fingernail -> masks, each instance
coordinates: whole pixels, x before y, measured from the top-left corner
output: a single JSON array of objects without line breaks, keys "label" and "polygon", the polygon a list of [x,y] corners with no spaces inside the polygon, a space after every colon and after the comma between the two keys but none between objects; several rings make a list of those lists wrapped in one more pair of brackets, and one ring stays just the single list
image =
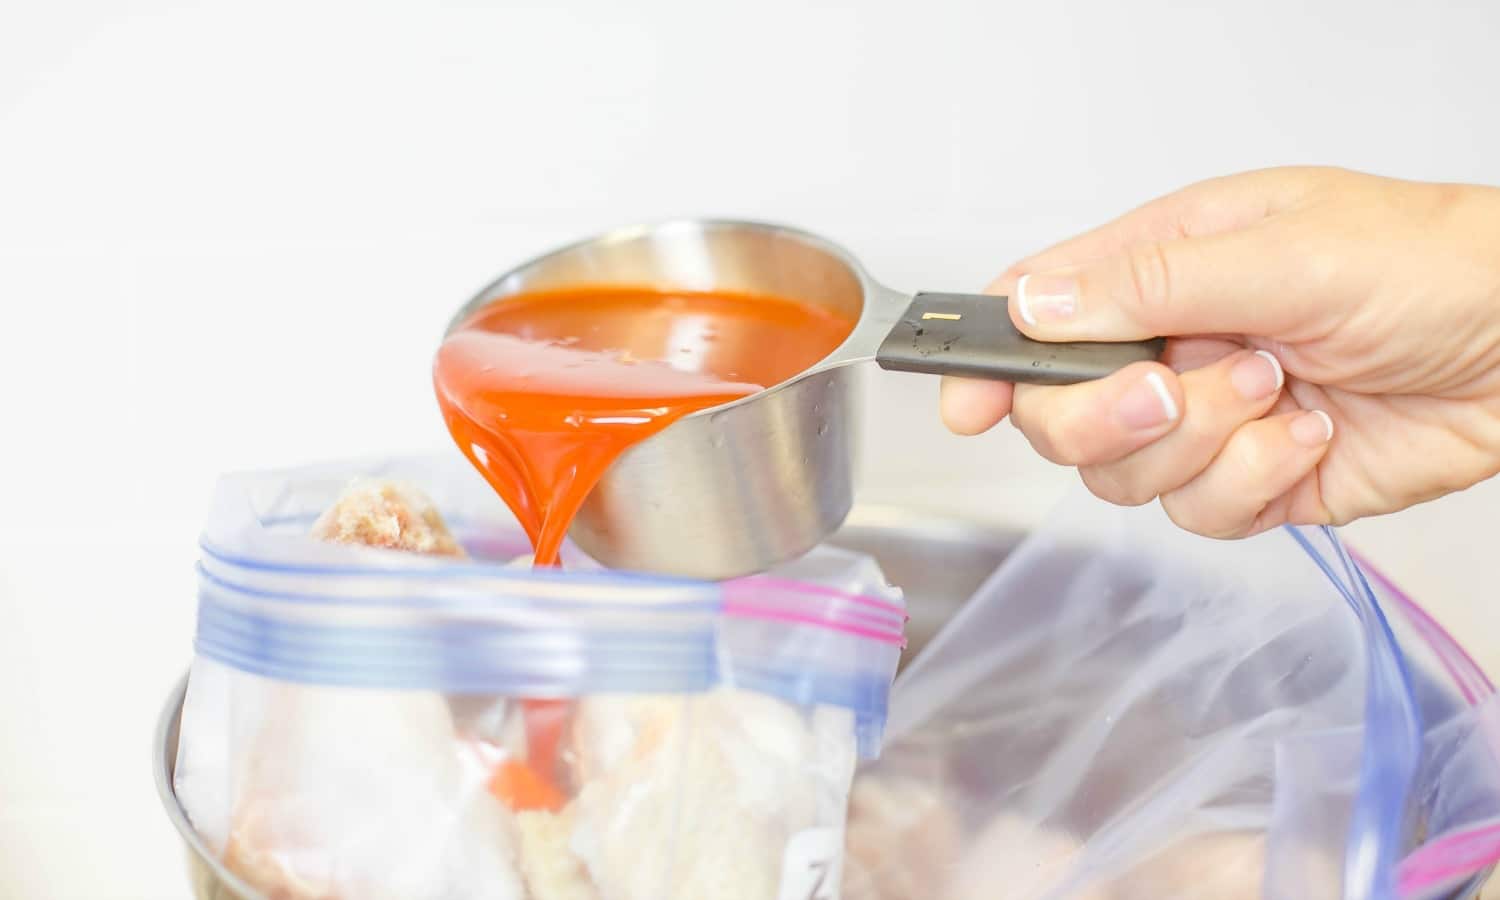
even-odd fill
[{"label": "fingernail", "polygon": [[1019,313],[1023,321],[1030,325],[1036,325],[1040,322],[1063,320],[1072,317],[1077,311],[1078,285],[1073,277],[1042,274],[1025,274],[1018,280],[1015,294]]},{"label": "fingernail", "polygon": [[1116,410],[1119,420],[1128,428],[1139,431],[1154,428],[1178,418],[1179,410],[1176,402],[1159,372],[1150,372],[1142,380],[1125,392],[1119,401]]},{"label": "fingernail", "polygon": [[1334,427],[1330,415],[1320,410],[1312,410],[1300,414],[1291,421],[1289,428],[1293,440],[1300,445],[1311,448],[1318,447],[1329,442],[1333,435]]},{"label": "fingernail", "polygon": [[1231,369],[1230,378],[1232,385],[1241,396],[1250,401],[1258,401],[1268,398],[1281,389],[1284,383],[1284,374],[1278,360],[1269,352],[1260,350],[1236,363]]}]

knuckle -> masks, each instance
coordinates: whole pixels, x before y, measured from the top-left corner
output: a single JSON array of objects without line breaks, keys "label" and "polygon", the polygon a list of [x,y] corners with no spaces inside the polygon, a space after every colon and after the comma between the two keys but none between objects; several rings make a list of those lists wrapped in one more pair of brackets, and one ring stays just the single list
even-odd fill
[{"label": "knuckle", "polygon": [[1184,530],[1195,533],[1203,533],[1200,528],[1194,504],[1177,493],[1170,493],[1160,497],[1160,505],[1171,522]]},{"label": "knuckle", "polygon": [[1173,303],[1171,272],[1166,251],[1162,242],[1152,241],[1133,246],[1126,251],[1126,261],[1130,282],[1129,300],[1135,307],[1141,319],[1148,323],[1161,321]]},{"label": "knuckle", "polygon": [[1449,222],[1465,205],[1473,189],[1465,185],[1455,184],[1438,184],[1429,186],[1429,195],[1428,216],[1433,224]]},{"label": "knuckle", "polygon": [[1009,421],[1016,429],[1026,433],[1029,424],[1030,408],[1029,402],[1021,390],[1017,390],[1010,410]]},{"label": "knuckle", "polygon": [[1242,533],[1246,525],[1225,513],[1233,507],[1230,503],[1216,504],[1188,492],[1174,492],[1163,495],[1160,500],[1162,508],[1170,520],[1180,528],[1209,538],[1224,539],[1235,537]]},{"label": "knuckle", "polygon": [[1066,416],[1056,409],[1037,414],[1037,401],[1029,398],[1027,403],[1019,403],[1012,409],[1011,422],[1026,438],[1039,455],[1051,462],[1063,465],[1075,465],[1070,426],[1065,422]]},{"label": "knuckle", "polygon": [[1040,432],[1054,455],[1054,462],[1066,464],[1075,464],[1077,448],[1073,444],[1072,429],[1062,414],[1045,417],[1040,427]]},{"label": "knuckle", "polygon": [[1158,492],[1145,485],[1139,478],[1132,478],[1110,466],[1088,466],[1080,469],[1080,475],[1087,489],[1096,496],[1115,505],[1131,507],[1142,506],[1157,498]]},{"label": "knuckle", "polygon": [[1227,463],[1231,466],[1230,481],[1243,487],[1247,495],[1254,493],[1257,497],[1264,491],[1264,484],[1272,473],[1275,462],[1273,455],[1263,442],[1252,440],[1233,441],[1233,452],[1228,455]]},{"label": "knuckle", "polygon": [[1023,435],[1036,451],[1046,459],[1048,456],[1048,448],[1043,445],[1042,437],[1034,427],[1030,402],[1022,402],[1018,397],[1012,408],[1009,420],[1012,426]]}]

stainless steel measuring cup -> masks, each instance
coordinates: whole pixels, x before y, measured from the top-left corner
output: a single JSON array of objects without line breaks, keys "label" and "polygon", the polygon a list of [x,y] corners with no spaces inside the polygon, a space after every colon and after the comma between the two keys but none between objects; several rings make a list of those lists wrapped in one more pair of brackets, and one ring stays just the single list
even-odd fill
[{"label": "stainless steel measuring cup", "polygon": [[[1104,344],[1048,344],[1029,340],[1013,329],[1004,297],[930,293],[908,295],[877,283],[846,251],[815,235],[782,226],[742,221],[688,220],[618,230],[559,249],[510,270],[476,295],[450,322],[449,332],[483,306],[523,292],[605,284],[699,291],[721,290],[775,295],[829,308],[856,322],[845,342],[824,359],[790,379],[751,396],[685,417],[627,451],[608,469],[579,512],[569,535],[589,555],[610,567],[718,579],[762,571],[808,551],[842,524],[852,505],[856,422],[852,363],[871,360],[891,370],[975,376],[1030,383],[1063,384],[1101,377],[1134,361],[1158,358],[1163,342]],[[755,355],[756,346],[718,348],[720,353]]]}]

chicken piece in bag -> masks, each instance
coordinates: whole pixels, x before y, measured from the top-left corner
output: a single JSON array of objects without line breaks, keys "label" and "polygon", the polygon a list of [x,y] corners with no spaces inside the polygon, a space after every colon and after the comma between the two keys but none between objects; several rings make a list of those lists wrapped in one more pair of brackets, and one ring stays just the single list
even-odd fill
[{"label": "chicken piece in bag", "polygon": [[466,557],[465,551],[448,529],[437,509],[425,495],[414,487],[403,482],[371,478],[359,478],[352,481],[332,506],[315,521],[311,529],[312,538],[332,543],[350,544],[437,556]]},{"label": "chicken piece in bag", "polygon": [[827,836],[826,880],[835,885],[842,848],[841,827],[855,761],[854,732],[848,712],[821,708],[810,714],[780,700],[748,691],[721,689],[703,694],[671,698],[588,698],[581,703],[573,726],[575,779],[580,789],[573,806],[575,827],[570,846],[586,867],[604,900],[763,900],[780,896],[782,881],[805,863],[795,848],[810,845],[806,838]]},{"label": "chicken piece in bag", "polygon": [[945,794],[930,783],[909,778],[872,774],[856,778],[851,793],[845,839],[846,854],[842,900],[908,900],[926,894],[959,862],[964,843],[962,827],[957,811],[957,798]]},{"label": "chicken piece in bag", "polygon": [[[485,774],[464,756],[446,698],[435,692],[286,684],[258,680],[259,689],[236,696],[237,715],[246,722],[248,745],[236,772],[224,861],[232,871],[272,900],[525,900],[516,862],[514,822],[484,788]],[[355,482],[313,526],[313,536],[323,540],[445,556],[465,555],[426,497],[406,485],[364,478]]]}]

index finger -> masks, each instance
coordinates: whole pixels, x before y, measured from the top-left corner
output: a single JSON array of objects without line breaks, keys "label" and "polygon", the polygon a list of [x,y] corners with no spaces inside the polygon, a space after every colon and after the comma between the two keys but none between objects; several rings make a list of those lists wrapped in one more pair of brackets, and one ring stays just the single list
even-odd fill
[{"label": "index finger", "polygon": [[1301,168],[1272,168],[1204,180],[1151,201],[1103,225],[1063,241],[1015,263],[988,285],[986,292],[995,293],[1026,272],[1049,270],[1089,262],[1113,255],[1134,244],[1212,235],[1248,227],[1291,205],[1306,194],[1312,170]]},{"label": "index finger", "polygon": [[[1059,243],[1012,265],[986,287],[986,293],[1010,293],[1020,275],[1088,263],[1114,255],[1133,245],[1213,235],[1250,227],[1304,198],[1317,170],[1308,168],[1271,168],[1205,180],[1151,201],[1103,225]],[[1009,415],[1013,398],[1011,384],[948,376],[943,376],[940,406],[942,417],[949,430],[970,436],[987,430]]]}]

